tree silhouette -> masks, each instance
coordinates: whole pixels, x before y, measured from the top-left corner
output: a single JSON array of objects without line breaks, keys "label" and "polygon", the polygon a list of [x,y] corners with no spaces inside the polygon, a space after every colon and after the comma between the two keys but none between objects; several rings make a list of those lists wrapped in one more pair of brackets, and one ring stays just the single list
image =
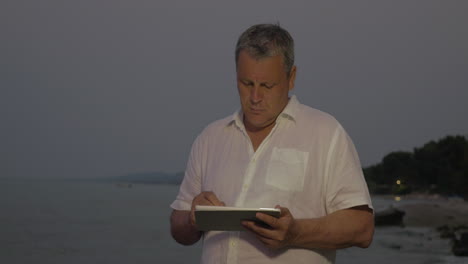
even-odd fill
[{"label": "tree silhouette", "polygon": [[377,186],[388,186],[387,190],[399,190],[394,186],[398,183],[399,187],[406,186],[405,191],[414,190],[436,192],[449,195],[453,194],[468,197],[468,140],[463,136],[448,136],[437,141],[431,141],[419,148],[415,148],[413,152],[398,151],[387,154],[380,163],[376,164],[364,169],[365,176],[371,190],[377,191]]}]

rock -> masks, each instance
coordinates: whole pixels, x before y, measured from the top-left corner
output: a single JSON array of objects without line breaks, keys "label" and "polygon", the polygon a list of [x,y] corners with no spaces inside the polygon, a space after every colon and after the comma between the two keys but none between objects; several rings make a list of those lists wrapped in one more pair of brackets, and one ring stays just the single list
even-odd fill
[{"label": "rock", "polygon": [[403,226],[403,217],[405,214],[405,212],[396,208],[392,206],[390,206],[390,207],[381,211],[375,213],[375,225],[378,226],[398,225]]},{"label": "rock", "polygon": [[402,246],[398,244],[392,244],[388,246],[390,247],[389,248],[396,250],[401,250]]},{"label": "rock", "polygon": [[439,227],[438,226],[437,230],[440,234],[440,238],[445,239],[454,239],[455,236],[453,228],[452,228],[447,225],[444,225]]},{"label": "rock", "polygon": [[440,237],[444,239],[452,239],[452,253],[456,256],[468,256],[468,227],[465,225],[454,226],[444,225],[437,228],[437,230],[440,234]]},{"label": "rock", "polygon": [[460,234],[460,239],[454,239],[454,243],[452,249],[453,254],[456,256],[468,256],[468,232],[464,232]]}]

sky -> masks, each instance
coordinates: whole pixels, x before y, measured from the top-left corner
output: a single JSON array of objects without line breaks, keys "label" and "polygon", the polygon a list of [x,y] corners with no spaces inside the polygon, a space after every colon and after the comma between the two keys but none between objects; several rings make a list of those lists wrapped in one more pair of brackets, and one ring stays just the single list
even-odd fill
[{"label": "sky", "polygon": [[0,177],[19,178],[82,178],[115,176],[129,173],[157,171],[172,173],[184,170],[192,142],[207,124],[231,114],[239,108],[235,76],[234,48],[239,35],[251,25],[259,23],[278,23],[289,31],[295,40],[297,76],[294,92],[300,102],[333,115],[349,133],[358,151],[363,167],[375,164],[391,151],[411,151],[429,141],[449,135],[468,135],[468,1],[444,1],[426,0],[404,1],[228,1],[124,1],[120,0],[38,1],[7,0],[0,3]]}]

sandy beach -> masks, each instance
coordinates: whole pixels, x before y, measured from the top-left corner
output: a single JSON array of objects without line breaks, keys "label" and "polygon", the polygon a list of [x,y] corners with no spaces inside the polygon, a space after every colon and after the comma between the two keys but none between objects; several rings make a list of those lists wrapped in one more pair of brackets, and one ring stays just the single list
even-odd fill
[{"label": "sandy beach", "polygon": [[408,195],[410,196],[402,197],[402,202],[394,204],[396,207],[406,212],[404,219],[405,226],[412,227],[425,227],[436,228],[444,225],[453,226],[468,225],[468,202],[467,202],[460,198],[448,198],[436,195],[432,196],[418,195]]},{"label": "sandy beach", "polygon": [[458,198],[450,198],[434,195],[430,196],[426,195],[407,195],[409,196],[400,197],[401,201],[396,201],[394,197],[388,196],[381,196],[375,197],[375,208],[377,212],[384,209],[389,206],[405,211],[405,215],[403,219],[403,226],[388,226],[376,228],[372,245],[367,249],[351,248],[338,251],[337,263],[373,263],[386,264],[401,263],[416,264],[443,263],[464,264],[468,263],[468,257],[458,257],[454,256],[451,250],[451,240],[441,238],[440,233],[436,228],[446,225],[451,227],[463,225],[468,225],[468,202]]}]

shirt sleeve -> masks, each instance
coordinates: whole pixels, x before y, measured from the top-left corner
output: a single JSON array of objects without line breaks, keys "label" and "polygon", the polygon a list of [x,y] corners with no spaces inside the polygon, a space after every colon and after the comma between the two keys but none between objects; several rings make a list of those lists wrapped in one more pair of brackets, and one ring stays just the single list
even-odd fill
[{"label": "shirt sleeve", "polygon": [[170,207],[175,210],[191,210],[191,207],[193,198],[201,192],[202,158],[202,140],[200,135],[194,142],[190,153],[185,173],[184,178],[180,186],[179,192],[176,198],[172,203]]},{"label": "shirt sleeve", "polygon": [[326,196],[326,208],[328,214],[340,210],[362,205],[366,205],[370,208],[373,209],[368,189],[363,173],[358,155],[352,140],[339,124],[332,138],[327,159]]}]

